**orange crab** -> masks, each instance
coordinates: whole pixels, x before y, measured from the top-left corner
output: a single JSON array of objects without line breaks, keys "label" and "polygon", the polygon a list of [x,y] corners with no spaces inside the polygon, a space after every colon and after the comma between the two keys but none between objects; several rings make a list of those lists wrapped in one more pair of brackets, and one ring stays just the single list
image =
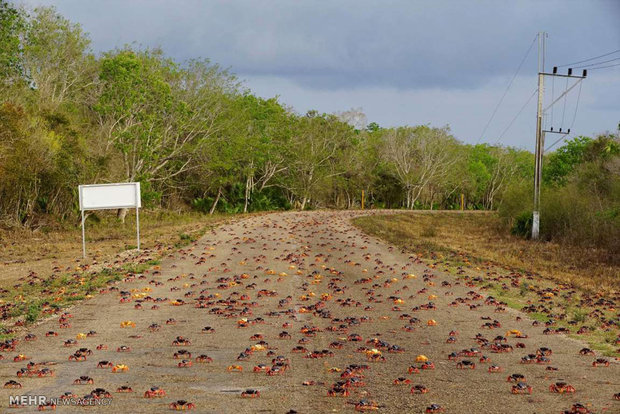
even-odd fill
[{"label": "orange crab", "polygon": [[129,368],[127,365],[123,364],[117,364],[112,368],[112,372],[114,373],[121,372],[126,372],[130,369]]}]

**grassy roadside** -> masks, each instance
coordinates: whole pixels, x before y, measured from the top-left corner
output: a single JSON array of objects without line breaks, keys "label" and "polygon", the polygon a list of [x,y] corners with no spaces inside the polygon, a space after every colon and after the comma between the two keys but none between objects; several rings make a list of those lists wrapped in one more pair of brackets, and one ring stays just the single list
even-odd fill
[{"label": "grassy roadside", "polygon": [[589,343],[591,348],[596,349],[609,356],[620,356],[619,344],[615,342],[620,332],[619,328],[613,321],[618,321],[618,312],[615,307],[620,301],[620,268],[599,263],[596,255],[577,251],[556,253],[562,248],[546,243],[534,243],[506,235],[500,230],[499,221],[494,214],[476,213],[471,214],[414,212],[392,215],[365,216],[354,219],[353,223],[366,232],[414,253],[427,262],[481,287],[511,308],[526,311],[531,318],[545,323],[553,318],[555,328],[564,327],[574,336]]},{"label": "grassy roadside", "polygon": [[[90,298],[101,290],[127,277],[144,272],[158,265],[161,258],[171,250],[191,244],[215,226],[232,219],[233,215],[172,214],[168,212],[149,212],[141,214],[142,252],[126,251],[136,247],[125,243],[135,236],[135,221],[128,220],[123,225],[110,215],[105,215],[87,224],[89,231],[90,254],[87,260],[75,257],[81,255],[81,234],[79,228],[60,229],[44,234],[40,234],[23,231],[0,233],[0,243],[9,247],[0,254],[5,266],[15,272],[21,272],[21,277],[0,279],[0,296],[0,341],[14,337],[20,327],[30,325],[45,317],[56,314],[82,300]],[[245,215],[235,215],[234,218],[243,218]]]}]

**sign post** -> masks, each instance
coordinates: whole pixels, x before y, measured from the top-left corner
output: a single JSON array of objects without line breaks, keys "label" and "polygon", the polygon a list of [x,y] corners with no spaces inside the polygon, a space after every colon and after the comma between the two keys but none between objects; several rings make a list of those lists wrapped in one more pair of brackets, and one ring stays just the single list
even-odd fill
[{"label": "sign post", "polygon": [[136,208],[136,221],[137,249],[140,250],[139,213],[139,208],[141,208],[140,183],[138,182],[120,183],[105,184],[79,185],[79,199],[82,222],[83,257],[86,258],[85,227],[85,211],[90,210],[113,209],[132,208]]}]

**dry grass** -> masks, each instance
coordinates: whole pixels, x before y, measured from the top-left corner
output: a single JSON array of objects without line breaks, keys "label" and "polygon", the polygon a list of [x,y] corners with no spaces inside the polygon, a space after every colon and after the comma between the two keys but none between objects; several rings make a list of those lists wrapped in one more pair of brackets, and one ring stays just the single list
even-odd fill
[{"label": "dry grass", "polygon": [[[129,213],[124,224],[118,221],[113,212],[98,212],[96,216],[89,217],[86,222],[87,259],[82,259],[81,229],[80,225],[69,225],[50,231],[31,231],[23,229],[11,230],[0,230],[0,287],[9,287],[19,279],[32,271],[43,275],[49,272],[52,267],[57,266],[64,268],[108,259],[122,252],[136,247],[135,214]],[[145,210],[140,212],[141,248],[152,248],[156,245],[174,245],[196,237],[201,234],[209,226],[223,221],[231,217],[230,215],[217,215],[209,216],[198,213],[174,213],[162,210],[152,211]]]},{"label": "dry grass", "polygon": [[548,242],[533,242],[513,236],[503,229],[499,218],[493,213],[421,212],[414,212],[385,216],[369,216],[356,219],[355,223],[367,231],[398,245],[423,253],[434,251],[447,251],[464,253],[474,260],[493,263],[503,267],[528,272],[533,272],[561,283],[569,283],[589,291],[613,292],[620,288],[620,267],[601,260],[608,255],[594,249],[587,250]]}]

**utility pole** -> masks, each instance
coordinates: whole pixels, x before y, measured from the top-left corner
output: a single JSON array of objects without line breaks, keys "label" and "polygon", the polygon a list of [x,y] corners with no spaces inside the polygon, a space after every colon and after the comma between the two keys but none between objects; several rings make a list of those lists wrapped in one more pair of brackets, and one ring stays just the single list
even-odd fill
[{"label": "utility pole", "polygon": [[[536,126],[535,168],[534,185],[534,203],[532,227],[532,239],[538,239],[540,230],[540,197],[544,149],[545,133],[553,133],[565,135],[570,134],[570,129],[563,132],[561,127],[558,132],[552,127],[548,130],[543,130],[543,119],[545,112],[566,95],[584,79],[587,77],[587,70],[583,70],[582,76],[572,75],[572,68],[569,68],[567,75],[557,74],[557,67],[553,67],[552,73],[544,73],[545,46],[545,40],[547,36],[547,32],[539,32],[538,37],[538,100]],[[550,76],[572,78],[579,79],[575,83],[545,108],[543,110],[544,92],[544,76]]]},{"label": "utility pole", "polygon": [[537,108],[536,131],[535,164],[534,191],[534,203],[532,229],[532,239],[539,239],[540,207],[540,185],[542,174],[542,161],[544,145],[544,134],[542,130],[543,104],[544,92],[544,74],[545,40],[547,35],[546,32],[539,32],[538,37],[538,103]]}]

